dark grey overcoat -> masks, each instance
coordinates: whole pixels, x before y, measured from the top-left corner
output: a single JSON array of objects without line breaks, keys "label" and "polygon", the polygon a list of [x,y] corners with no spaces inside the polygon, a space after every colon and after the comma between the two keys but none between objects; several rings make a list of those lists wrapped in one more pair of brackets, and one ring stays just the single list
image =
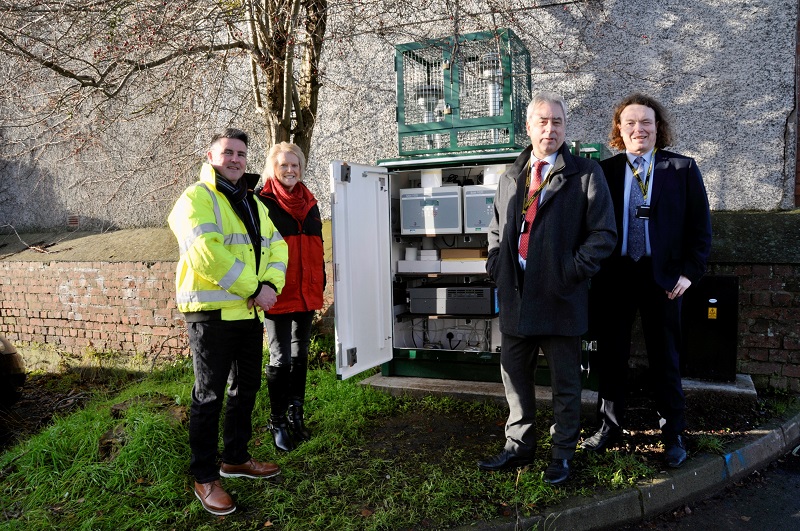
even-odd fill
[{"label": "dark grey overcoat", "polygon": [[601,261],[613,252],[616,241],[616,229],[612,199],[601,168],[596,161],[571,155],[565,144],[560,148],[549,184],[532,225],[526,269],[522,270],[518,261],[518,245],[527,166],[531,151],[530,145],[500,177],[494,203],[494,217],[489,227],[487,272],[498,287],[500,329],[502,333],[519,337],[544,335],[577,336],[586,332],[588,327],[588,296],[589,278],[597,272]]}]

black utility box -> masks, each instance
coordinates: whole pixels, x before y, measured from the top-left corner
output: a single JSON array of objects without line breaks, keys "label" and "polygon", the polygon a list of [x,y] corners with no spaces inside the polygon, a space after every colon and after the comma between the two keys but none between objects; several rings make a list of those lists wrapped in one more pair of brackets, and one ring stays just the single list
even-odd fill
[{"label": "black utility box", "polygon": [[683,348],[681,354],[681,374],[685,377],[725,382],[735,381],[738,340],[738,298],[739,284],[737,276],[707,275],[702,278],[685,292],[682,306]]},{"label": "black utility box", "polygon": [[411,288],[408,291],[410,312],[424,314],[473,315],[484,315],[491,316],[498,315],[497,287],[475,284],[445,285]]}]

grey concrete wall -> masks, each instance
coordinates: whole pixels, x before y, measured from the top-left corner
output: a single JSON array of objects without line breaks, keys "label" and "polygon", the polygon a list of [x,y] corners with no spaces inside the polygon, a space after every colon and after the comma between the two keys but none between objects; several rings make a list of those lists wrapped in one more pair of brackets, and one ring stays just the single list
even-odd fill
[{"label": "grey concrete wall", "polygon": [[[444,2],[419,2],[413,17],[393,22],[383,10],[357,25],[332,9],[329,31],[334,37],[326,43],[318,122],[306,181],[320,200],[324,217],[329,217],[328,164],[334,158],[366,163],[396,156],[394,45],[427,36],[437,37],[510,26],[531,50],[534,89],[558,90],[569,101],[568,140],[606,142],[613,104],[631,91],[644,91],[658,98],[672,111],[679,140],[673,149],[696,158],[706,180],[711,207],[716,210],[776,210],[794,207],[796,131],[795,126],[795,57],[798,2],[786,0],[721,1],[653,0],[593,0],[569,2],[500,1],[497,13],[489,14],[485,1],[463,0],[454,19]],[[174,100],[175,109],[167,109],[138,125],[121,119],[117,128],[93,137],[90,126],[84,133],[94,141],[91,150],[71,154],[79,138],[55,138],[26,159],[11,157],[7,144],[0,149],[0,225],[11,222],[20,229],[63,228],[68,213],[80,216],[82,229],[96,229],[162,226],[173,201],[193,178],[210,130],[233,120],[258,136],[260,118],[235,102],[226,102],[223,110],[201,100],[202,91]],[[256,142],[251,149],[251,170],[260,171],[265,146]],[[382,35],[373,31],[384,20]],[[2,117],[0,111],[0,134],[4,140]],[[415,19],[435,22],[415,24]]]}]

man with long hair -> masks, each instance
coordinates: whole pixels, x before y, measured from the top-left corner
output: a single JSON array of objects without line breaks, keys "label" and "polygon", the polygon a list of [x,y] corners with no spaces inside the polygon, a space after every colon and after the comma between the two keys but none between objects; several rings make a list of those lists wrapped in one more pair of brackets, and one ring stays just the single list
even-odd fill
[{"label": "man with long hair", "polygon": [[611,147],[625,151],[601,162],[612,196],[619,239],[612,255],[604,261],[598,274],[593,280],[591,295],[592,317],[597,319],[598,349],[595,366],[599,375],[599,411],[600,427],[594,435],[582,442],[583,449],[600,452],[620,441],[624,429],[631,332],[637,309],[641,318],[657,409],[662,419],[661,429],[667,467],[678,468],[685,462],[687,456],[683,432],[685,428],[685,403],[680,374],[681,310],[682,295],[704,274],[711,246],[711,228],[709,206],[701,174],[694,159],[663,149],[675,142],[667,111],[652,97],[636,93],[627,97],[616,107],[612,121]]}]

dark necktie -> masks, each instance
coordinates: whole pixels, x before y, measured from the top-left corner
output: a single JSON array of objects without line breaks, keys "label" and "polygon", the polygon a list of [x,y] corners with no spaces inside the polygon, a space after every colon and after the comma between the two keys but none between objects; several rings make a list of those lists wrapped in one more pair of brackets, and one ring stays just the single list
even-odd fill
[{"label": "dark necktie", "polygon": [[[646,253],[645,232],[645,220],[641,219],[636,216],[636,210],[640,206],[646,203],[638,180],[635,175],[631,182],[629,200],[629,215],[628,232],[627,253],[634,261],[638,261]],[[644,159],[638,156],[634,161],[637,173],[642,180],[647,178],[644,172]]]},{"label": "dark necktie", "polygon": [[[525,226],[520,238],[519,252],[521,257],[527,261],[529,238],[532,224],[538,209],[538,196],[532,202],[527,209],[525,219]],[[534,164],[534,174],[529,191],[528,198],[534,195],[541,185],[542,179],[542,168],[549,163],[542,160],[537,160]]]}]

